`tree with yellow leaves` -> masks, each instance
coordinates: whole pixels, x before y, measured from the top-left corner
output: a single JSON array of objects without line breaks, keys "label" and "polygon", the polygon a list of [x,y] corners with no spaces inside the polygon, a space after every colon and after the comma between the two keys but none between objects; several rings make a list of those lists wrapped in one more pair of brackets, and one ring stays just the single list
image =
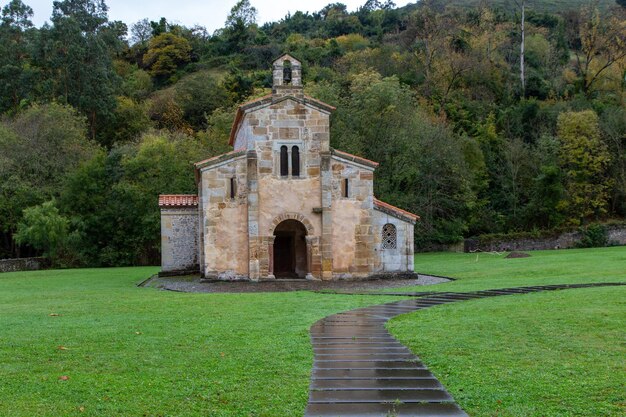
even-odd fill
[{"label": "tree with yellow leaves", "polygon": [[568,220],[571,224],[578,225],[589,219],[597,218],[607,213],[609,194],[612,181],[607,174],[610,161],[610,156],[606,144],[601,140],[597,113],[592,110],[577,112],[566,112],[559,114],[557,123],[558,134],[561,144],[560,158],[561,168],[564,172],[566,196],[557,206],[568,216]]}]

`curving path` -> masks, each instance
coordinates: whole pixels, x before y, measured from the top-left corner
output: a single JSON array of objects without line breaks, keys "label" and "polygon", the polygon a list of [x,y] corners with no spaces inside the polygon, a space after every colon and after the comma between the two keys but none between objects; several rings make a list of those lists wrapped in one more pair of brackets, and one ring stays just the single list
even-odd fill
[{"label": "curving path", "polygon": [[442,385],[419,359],[393,337],[385,328],[385,323],[394,316],[442,304],[466,300],[496,296],[565,289],[621,285],[626,283],[594,283],[590,284],[548,285],[467,292],[423,293],[395,293],[394,295],[412,296],[417,298],[363,308],[328,316],[315,323],[310,329],[314,355],[314,362],[311,378],[309,399],[305,417],[404,416],[467,416]]}]

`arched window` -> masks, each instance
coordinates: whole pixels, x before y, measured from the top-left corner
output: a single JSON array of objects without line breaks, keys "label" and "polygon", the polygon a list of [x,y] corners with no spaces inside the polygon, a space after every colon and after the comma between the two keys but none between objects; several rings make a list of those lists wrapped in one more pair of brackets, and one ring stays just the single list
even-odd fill
[{"label": "arched window", "polygon": [[284,145],[280,147],[280,175],[283,176],[287,176],[289,175],[288,164],[289,160],[288,155],[288,147]]},{"label": "arched window", "polygon": [[295,177],[299,177],[300,175],[300,159],[299,150],[298,146],[293,146],[292,149],[292,153],[291,157],[292,161],[292,176]]},{"label": "arched window", "polygon": [[387,223],[383,226],[382,231],[382,249],[397,249],[397,233],[395,225]]},{"label": "arched window", "polygon": [[291,84],[292,78],[292,73],[291,62],[287,60],[283,62],[283,85],[287,85]]}]

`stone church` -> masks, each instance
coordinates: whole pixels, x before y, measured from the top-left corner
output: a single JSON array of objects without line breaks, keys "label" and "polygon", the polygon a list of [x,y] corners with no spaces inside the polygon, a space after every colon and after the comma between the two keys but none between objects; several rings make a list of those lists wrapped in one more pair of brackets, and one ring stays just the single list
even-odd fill
[{"label": "stone church", "polygon": [[230,135],[230,144],[235,151],[195,163],[198,195],[159,195],[161,217],[162,273],[199,271],[205,278],[227,280],[258,280],[282,278],[299,278],[329,280],[347,278],[361,278],[381,274],[413,271],[414,240],[413,231],[417,216],[376,199],[373,194],[374,173],[377,163],[330,147],[330,115],[334,107],[304,95],[300,62],[289,55],[285,55],[273,62],[273,85],[272,94],[241,105],[237,112]]}]

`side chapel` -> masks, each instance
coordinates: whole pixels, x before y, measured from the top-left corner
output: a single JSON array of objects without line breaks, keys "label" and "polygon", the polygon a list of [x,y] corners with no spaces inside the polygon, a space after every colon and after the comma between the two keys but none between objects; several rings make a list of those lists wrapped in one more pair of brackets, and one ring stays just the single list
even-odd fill
[{"label": "side chapel", "polygon": [[237,112],[230,135],[230,144],[235,151],[195,163],[198,195],[159,195],[161,218],[162,273],[198,271],[207,279],[236,280],[253,280],[283,278],[299,278],[329,280],[347,278],[363,278],[374,275],[413,271],[414,225],[418,216],[378,200],[373,195],[374,173],[377,163],[330,147],[330,115],[334,107],[304,95],[300,62],[289,55],[284,55],[273,63],[273,85],[272,94],[241,105]]}]

